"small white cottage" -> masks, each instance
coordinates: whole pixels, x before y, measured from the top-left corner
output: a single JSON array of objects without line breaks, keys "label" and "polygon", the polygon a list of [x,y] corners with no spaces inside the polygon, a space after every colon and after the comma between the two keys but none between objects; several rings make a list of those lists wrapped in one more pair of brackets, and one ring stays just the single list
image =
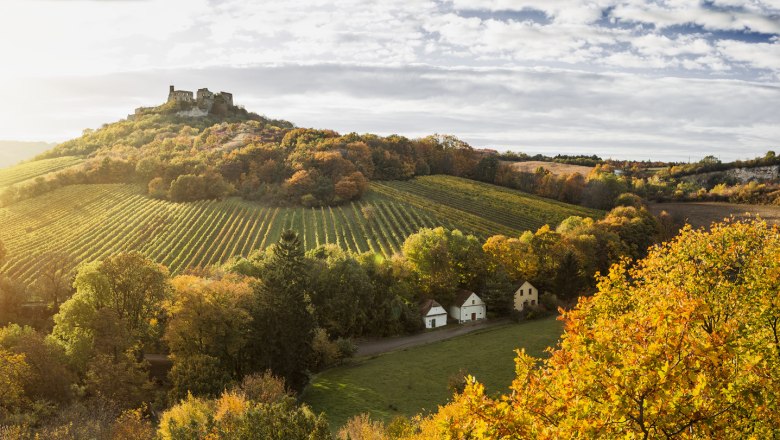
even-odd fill
[{"label": "small white cottage", "polygon": [[518,288],[514,295],[514,309],[521,312],[525,307],[530,305],[533,306],[538,304],[538,289],[533,286],[530,282],[526,281]]},{"label": "small white cottage", "polygon": [[420,305],[420,311],[425,327],[429,329],[447,325],[447,312],[439,303],[432,299],[424,300]]},{"label": "small white cottage", "polygon": [[449,311],[451,317],[461,323],[469,321],[473,321],[486,318],[486,306],[480,297],[473,292],[465,290],[460,290],[457,295],[454,302]]}]

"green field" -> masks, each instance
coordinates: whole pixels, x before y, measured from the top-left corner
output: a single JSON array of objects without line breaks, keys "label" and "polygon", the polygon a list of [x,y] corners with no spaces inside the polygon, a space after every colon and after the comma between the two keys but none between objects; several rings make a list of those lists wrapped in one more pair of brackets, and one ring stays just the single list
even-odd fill
[{"label": "green field", "polygon": [[74,156],[68,156],[49,159],[41,160],[19,164],[11,167],[0,169],[0,188],[6,186],[21,182],[75,165],[82,162],[84,159]]},{"label": "green field", "polygon": [[530,354],[538,357],[545,356],[545,349],[556,344],[562,332],[562,323],[552,318],[505,325],[426,345],[389,353],[372,358],[355,361],[355,365],[334,368],[317,375],[301,397],[318,412],[326,412],[332,428],[336,429],[352,416],[364,412],[369,412],[373,418],[387,421],[398,415],[410,416],[422,412],[435,411],[438,405],[446,403],[452,396],[447,387],[449,377],[463,368],[485,385],[488,393],[506,392],[514,376],[514,350],[523,347]]},{"label": "green field", "polygon": [[[136,250],[165,265],[175,274],[189,268],[224,262],[236,255],[246,256],[252,251],[276,242],[283,228],[291,228],[298,231],[307,250],[325,243],[332,243],[353,251],[378,253],[387,256],[399,252],[406,237],[424,227],[443,226],[474,234],[483,239],[494,234],[519,235],[523,230],[535,228],[550,220],[554,225],[570,215],[601,214],[597,212],[533,197],[522,193],[451,177],[433,176],[410,182],[373,183],[363,200],[340,206],[319,208],[273,207],[236,198],[220,201],[201,201],[190,203],[175,203],[147,198],[137,186],[117,184],[67,186],[35,198],[21,201],[0,210],[0,239],[9,251],[9,260],[1,270],[26,284],[34,281],[37,270],[44,261],[39,257],[46,252],[64,252],[70,255],[75,263],[100,259],[117,252]],[[447,200],[434,192],[436,184],[452,194]],[[367,220],[361,211],[366,205],[374,208],[373,218]],[[478,192],[481,200],[473,201],[473,194]]]}]

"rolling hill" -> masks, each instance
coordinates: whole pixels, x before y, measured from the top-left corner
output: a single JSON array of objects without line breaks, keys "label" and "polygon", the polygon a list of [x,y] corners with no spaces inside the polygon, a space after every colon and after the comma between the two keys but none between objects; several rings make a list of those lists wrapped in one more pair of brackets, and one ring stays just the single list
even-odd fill
[{"label": "rolling hill", "polygon": [[[600,217],[602,212],[556,202],[488,184],[449,176],[426,176],[407,181],[373,182],[363,199],[334,207],[281,207],[248,201],[235,197],[221,201],[207,200],[185,203],[176,203],[148,198],[138,186],[130,184],[96,184],[67,186],[0,209],[0,239],[9,251],[9,260],[1,270],[24,283],[32,282],[46,252],[62,252],[70,255],[74,264],[103,258],[115,252],[139,250],[178,274],[189,268],[221,263],[236,255],[245,256],[276,241],[284,228],[292,228],[299,232],[307,250],[328,242],[356,252],[371,252],[389,256],[399,251],[406,237],[423,227],[443,226],[474,234],[482,238],[495,234],[518,235],[524,230],[535,229],[547,223],[556,224],[571,215]],[[5,176],[25,174],[17,169],[13,174],[0,174],[0,178],[13,179]]]}]

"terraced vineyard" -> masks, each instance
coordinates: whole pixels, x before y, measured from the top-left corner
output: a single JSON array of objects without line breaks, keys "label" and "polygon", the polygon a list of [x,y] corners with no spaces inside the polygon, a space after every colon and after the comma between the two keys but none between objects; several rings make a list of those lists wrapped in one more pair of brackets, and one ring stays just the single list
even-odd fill
[{"label": "terraced vineyard", "polygon": [[0,169],[0,187],[7,186],[63,169],[77,164],[83,161],[83,159],[75,156],[68,156],[23,163],[9,168]]},{"label": "terraced vineyard", "polygon": [[[223,201],[202,201],[191,203],[174,203],[147,198],[133,185],[83,185],[67,186],[33,199],[22,201],[0,210],[0,237],[9,251],[9,260],[1,270],[24,283],[32,282],[46,252],[65,252],[72,256],[75,262],[97,260],[120,251],[137,250],[165,265],[175,274],[189,268],[221,263],[236,255],[246,255],[277,241],[282,230],[292,228],[298,231],[306,248],[310,249],[324,243],[333,243],[351,251],[376,253],[388,256],[399,251],[406,237],[423,227],[443,226],[484,237],[498,233],[515,235],[543,224],[543,219],[553,219],[555,224],[569,215],[583,215],[600,213],[527,196],[517,192],[449,177],[430,177],[411,182],[375,183],[363,200],[342,206],[321,208],[273,207],[234,198]],[[362,209],[369,206],[374,208],[370,220],[365,218]],[[480,200],[471,200],[475,192],[480,193]],[[529,208],[518,207],[516,203],[528,204]],[[441,191],[453,191],[446,198]]]}]

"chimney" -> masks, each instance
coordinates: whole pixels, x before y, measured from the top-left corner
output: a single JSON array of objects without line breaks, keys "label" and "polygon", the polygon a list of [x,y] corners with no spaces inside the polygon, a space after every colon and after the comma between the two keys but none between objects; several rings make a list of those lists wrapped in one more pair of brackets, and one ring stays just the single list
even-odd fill
[{"label": "chimney", "polygon": [[175,92],[174,91],[174,85],[170,85],[169,88],[169,93]]}]

